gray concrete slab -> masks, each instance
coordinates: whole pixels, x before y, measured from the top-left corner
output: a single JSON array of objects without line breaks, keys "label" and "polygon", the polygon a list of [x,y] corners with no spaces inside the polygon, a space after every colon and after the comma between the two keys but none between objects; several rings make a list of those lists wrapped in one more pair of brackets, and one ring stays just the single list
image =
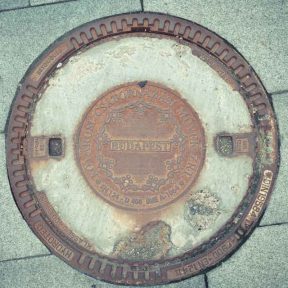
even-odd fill
[{"label": "gray concrete slab", "polygon": [[[6,174],[5,150],[4,143],[4,135],[0,133],[0,204],[1,202],[0,209],[0,261],[17,258],[42,254],[49,254],[49,251],[45,247],[32,232],[22,217],[14,201],[10,188]],[[1,279],[0,281],[0,288],[1,286]]]},{"label": "gray concrete slab", "polygon": [[283,224],[275,226],[257,228],[251,236],[249,240],[230,258],[217,268],[208,273],[208,280],[209,288],[248,288],[246,287],[253,288],[268,287],[279,288],[288,287],[288,268],[287,264],[288,252],[288,225]]},{"label": "gray concrete slab", "polygon": [[0,51],[0,61],[1,65],[0,80],[0,131],[3,131],[11,102],[13,98],[18,84],[31,63],[42,51],[58,37],[62,35],[66,32],[84,23],[94,19],[110,15],[139,10],[141,9],[140,2],[132,0],[125,0],[121,1],[113,0],[102,1],[84,0],[80,0],[75,2],[66,2],[52,5],[38,6],[30,8],[0,13],[0,28],[1,32]]},{"label": "gray concrete slab", "polygon": [[53,3],[62,2],[68,1],[66,2],[73,1],[78,1],[76,0],[30,0],[30,5],[34,6],[35,5],[49,4]]},{"label": "gray concrete slab", "polygon": [[274,106],[275,111],[277,116],[278,124],[280,132],[280,150],[281,152],[280,157],[281,159],[279,172],[275,187],[271,197],[270,202],[261,222],[261,225],[267,225],[277,223],[288,222],[288,194],[287,196],[288,188],[288,148],[288,115],[287,111],[288,107],[288,93],[283,94],[275,95],[272,98]]},{"label": "gray concrete slab", "polygon": [[13,9],[16,8],[20,8],[24,7],[29,6],[29,0],[0,0],[0,11],[3,10]]},{"label": "gray concrete slab", "polygon": [[[4,262],[0,263],[0,270],[1,288],[21,287],[22,288],[79,288],[109,288],[130,287],[128,286],[119,286],[110,284],[96,280],[73,269],[54,256],[49,256],[47,257],[43,257]],[[168,288],[186,288],[190,287],[197,288],[204,288],[205,286],[203,276],[198,276],[185,281],[185,282],[168,285],[164,285]],[[159,288],[164,286],[154,286]]]},{"label": "gray concrete slab", "polygon": [[144,0],[144,10],[166,13],[189,19],[206,27],[219,34],[235,46],[238,51],[246,58],[256,71],[264,83],[269,92],[288,89],[287,79],[288,65],[288,56],[287,52],[288,36],[288,1],[279,0],[247,1],[249,0],[234,1],[218,0],[220,1],[209,0],[205,1],[199,0],[178,0],[180,1],[168,0],[161,1],[155,0]]}]

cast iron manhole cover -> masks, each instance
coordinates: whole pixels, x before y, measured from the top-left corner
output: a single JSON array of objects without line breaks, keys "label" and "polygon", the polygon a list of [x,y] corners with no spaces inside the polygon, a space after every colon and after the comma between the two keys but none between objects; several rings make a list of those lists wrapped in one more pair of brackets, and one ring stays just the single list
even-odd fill
[{"label": "cast iron manhole cover", "polygon": [[278,153],[277,130],[273,110],[266,92],[249,64],[223,39],[197,24],[170,16],[149,13],[121,15],[93,21],[70,32],[48,48],[26,74],[13,104],[9,121],[7,140],[7,160],[10,183],[19,208],[32,230],[52,252],[72,266],[93,277],[118,284],[160,284],[183,279],[202,272],[214,266],[235,250],[255,226],[266,206],[277,173]]}]

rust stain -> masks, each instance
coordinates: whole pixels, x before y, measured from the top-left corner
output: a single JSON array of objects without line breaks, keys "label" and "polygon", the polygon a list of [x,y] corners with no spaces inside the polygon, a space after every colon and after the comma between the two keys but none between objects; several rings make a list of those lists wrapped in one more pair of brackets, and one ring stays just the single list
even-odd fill
[{"label": "rust stain", "polygon": [[119,257],[124,259],[137,260],[147,260],[160,259],[166,256],[172,246],[170,239],[171,229],[165,222],[161,221],[155,221],[149,223],[143,227],[138,231],[133,233],[125,238],[116,243],[113,251],[112,256]]}]

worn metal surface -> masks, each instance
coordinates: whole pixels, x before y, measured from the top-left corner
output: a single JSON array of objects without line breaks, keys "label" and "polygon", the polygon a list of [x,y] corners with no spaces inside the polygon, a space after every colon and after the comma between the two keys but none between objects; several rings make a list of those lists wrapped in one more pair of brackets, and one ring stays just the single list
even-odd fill
[{"label": "worn metal surface", "polygon": [[[183,279],[200,273],[214,266],[235,250],[253,229],[266,206],[277,174],[278,156],[277,128],[272,107],[263,86],[247,62],[230,46],[223,39],[197,24],[170,16],[154,14],[126,14],[90,22],[66,35],[49,48],[28,71],[17,94],[11,111],[7,139],[7,158],[9,179],[18,206],[29,225],[42,241],[58,256],[72,266],[92,276],[109,282],[129,284],[160,284]],[[198,111],[182,99],[178,92],[164,85],[145,79],[138,79],[142,82],[124,83],[98,96],[82,116],[82,120],[75,129],[74,142],[76,159],[84,177],[93,191],[95,198],[99,197],[115,208],[115,216],[124,222],[131,218],[138,223],[130,232],[114,242],[113,251],[105,253],[87,237],[70,228],[57,206],[51,204],[47,191],[38,191],[35,183],[38,171],[51,159],[58,164],[66,158],[66,144],[71,146],[62,134],[32,136],[31,129],[35,110],[45,94],[49,80],[60,67],[79,51],[85,51],[121,37],[149,37],[169,39],[178,43],[177,49],[186,46],[192,50],[193,55],[208,64],[234,91],[238,91],[247,107],[252,123],[249,131],[233,133],[225,131],[215,134],[212,143],[205,141],[209,133],[197,115]],[[225,225],[214,233],[208,239],[190,247],[175,252],[173,247],[178,243],[173,236],[175,226],[166,224],[165,213],[176,217],[179,206],[183,211],[183,221],[198,233],[212,225],[217,217],[222,213],[219,196],[207,189],[192,190],[205,160],[205,148],[213,149],[224,159],[247,157],[253,164],[253,173],[245,180],[249,183],[247,192]],[[180,158],[174,181],[169,181],[169,160]],[[168,185],[175,185],[175,193],[167,194]],[[168,101],[161,101],[161,97],[152,99],[156,95],[163,94]],[[174,144],[181,139],[185,139],[183,144]],[[219,179],[226,176],[219,173]],[[105,187],[98,186],[104,181]],[[155,213],[150,215],[151,208]],[[144,163],[139,166],[134,163]],[[185,157],[181,158],[182,151]]]}]

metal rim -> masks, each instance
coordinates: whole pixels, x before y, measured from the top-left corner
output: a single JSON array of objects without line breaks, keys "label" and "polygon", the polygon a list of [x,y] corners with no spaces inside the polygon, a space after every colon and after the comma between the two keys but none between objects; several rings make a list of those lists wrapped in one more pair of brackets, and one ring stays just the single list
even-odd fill
[{"label": "metal rim", "polygon": [[[171,16],[151,13],[142,13],[138,14],[125,14],[92,21],[66,34],[49,47],[31,67],[26,74],[16,95],[12,108],[9,120],[6,142],[8,174],[12,191],[20,211],[32,230],[51,251],[70,265],[90,276],[110,282],[121,284],[147,285],[162,284],[187,278],[212,268],[229,255],[245,240],[257,223],[264,211],[270,196],[278,170],[278,139],[277,128],[273,111],[269,98],[262,84],[251,67],[235,49],[219,36],[203,27],[189,21]],[[253,181],[247,195],[240,205],[232,218],[217,235],[193,250],[178,257],[161,261],[138,262],[115,260],[90,251],[78,245],[70,239],[51,222],[48,216],[42,209],[43,202],[39,201],[30,180],[29,169],[27,164],[26,141],[30,119],[39,95],[45,88],[45,84],[56,68],[59,63],[63,63],[79,50],[88,48],[114,36],[127,36],[131,35],[167,37],[194,47],[194,54],[210,65],[219,75],[242,95],[247,104],[256,129],[265,135],[269,132],[273,136],[270,145],[274,151],[265,155],[271,159],[271,163],[258,168],[257,181]]]}]

